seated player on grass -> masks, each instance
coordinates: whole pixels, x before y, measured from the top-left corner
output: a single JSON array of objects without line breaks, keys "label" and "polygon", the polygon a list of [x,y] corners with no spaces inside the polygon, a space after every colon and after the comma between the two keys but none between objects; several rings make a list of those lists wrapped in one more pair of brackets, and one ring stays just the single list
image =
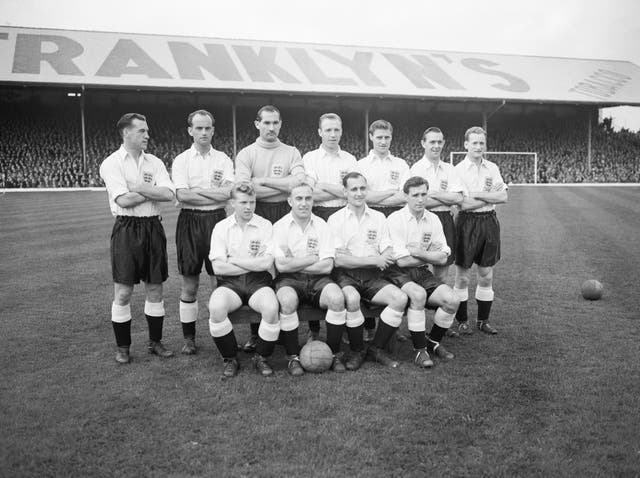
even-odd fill
[{"label": "seated player on grass", "polygon": [[228,314],[246,304],[261,314],[256,350],[253,360],[255,368],[264,376],[269,376],[274,373],[267,360],[273,352],[280,331],[279,318],[279,305],[274,291],[271,287],[273,263],[272,246],[272,224],[263,218],[254,214],[256,197],[254,189],[250,183],[235,184],[231,191],[231,203],[234,213],[230,216],[216,224],[212,232],[210,258],[217,280],[218,287],[213,291],[209,303],[210,318],[209,323],[211,334],[224,362],[223,377],[232,377],[237,374],[239,367],[237,356],[238,349],[235,335]]},{"label": "seated player on grass", "polygon": [[299,318],[297,310],[301,300],[326,311],[327,342],[334,354],[332,369],[336,372],[344,372],[345,368],[340,355],[340,344],[346,321],[346,313],[344,297],[340,288],[330,277],[335,255],[334,240],[330,230],[325,221],[312,213],[313,201],[313,188],[305,183],[292,188],[288,198],[291,212],[275,223],[273,229],[273,238],[275,263],[278,273],[274,284],[280,306],[280,320],[281,334],[289,361],[288,369],[292,376],[303,375],[303,370],[298,359],[299,346],[298,339]]},{"label": "seated player on grass", "polygon": [[[387,217],[396,263],[387,270],[386,277],[408,295],[410,301],[407,313],[408,326],[416,353],[414,361],[419,367],[428,368],[434,366],[429,354],[445,360],[454,359],[453,354],[447,351],[440,343],[447,329],[452,325],[459,301],[452,288],[438,280],[429,269],[429,265],[444,265],[451,251],[447,244],[442,225],[438,217],[425,209],[428,193],[428,183],[424,178],[416,176],[408,179],[403,187],[407,202],[406,206]],[[425,336],[425,308],[436,308],[433,326],[428,336]]]}]

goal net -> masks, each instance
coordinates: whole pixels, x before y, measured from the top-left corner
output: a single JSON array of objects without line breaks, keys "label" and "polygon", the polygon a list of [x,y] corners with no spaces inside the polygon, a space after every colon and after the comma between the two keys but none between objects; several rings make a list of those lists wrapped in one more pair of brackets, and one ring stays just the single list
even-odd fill
[{"label": "goal net", "polygon": [[[485,152],[485,157],[489,160],[497,164],[500,169],[501,174],[506,184],[517,184],[528,183],[537,184],[538,180],[538,154],[535,152]],[[455,165],[465,158],[466,152],[450,152],[450,163]]]}]

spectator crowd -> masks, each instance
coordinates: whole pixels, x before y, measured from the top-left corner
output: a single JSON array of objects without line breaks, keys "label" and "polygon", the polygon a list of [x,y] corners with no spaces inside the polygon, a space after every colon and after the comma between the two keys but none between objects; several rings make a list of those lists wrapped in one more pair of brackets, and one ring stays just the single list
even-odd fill
[{"label": "spectator crowd", "polygon": [[[81,125],[76,111],[39,108],[35,111],[19,110],[0,118],[1,137],[0,146],[0,188],[40,188],[104,186],[97,171],[101,161],[121,143],[115,129],[115,123],[122,112],[96,109],[88,112],[85,120],[87,161],[86,170],[83,162]],[[593,128],[591,169],[587,160],[587,134],[584,120],[537,117],[512,118],[489,122],[488,151],[538,152],[538,183],[640,182],[640,134],[625,130],[614,132],[608,120]],[[474,120],[449,117],[432,121],[389,113],[369,116],[371,121],[380,118],[389,120],[394,126],[392,153],[404,159],[411,165],[423,155],[420,139],[423,131],[430,126],[439,126],[445,134],[446,145],[443,157],[448,159],[450,151],[463,151],[464,132]],[[186,111],[167,107],[139,112],[147,116],[151,135],[149,151],[164,160],[169,168],[174,157],[191,145],[186,130]],[[295,109],[283,112],[283,126],[280,136],[283,142],[296,146],[302,154],[318,147],[317,118],[326,111]],[[507,183],[534,183],[533,155],[493,155],[488,158],[498,164]],[[343,133],[341,147],[359,158],[366,156],[364,137],[365,126],[362,114],[337,111],[343,118]],[[257,133],[253,125],[254,110],[244,109],[237,113],[237,150],[255,141]],[[217,117],[214,147],[233,157],[232,125],[227,117]],[[454,162],[460,161],[464,155],[455,155]]]}]

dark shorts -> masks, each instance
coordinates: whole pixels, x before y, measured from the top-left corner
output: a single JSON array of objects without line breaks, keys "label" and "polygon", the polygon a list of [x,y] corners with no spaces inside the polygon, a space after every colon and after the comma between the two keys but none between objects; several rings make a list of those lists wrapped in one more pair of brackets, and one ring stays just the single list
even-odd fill
[{"label": "dark shorts", "polygon": [[314,206],[312,211],[316,216],[320,217],[326,221],[328,221],[328,218],[333,214],[343,208],[344,207],[330,207],[318,206]]},{"label": "dark shorts", "polygon": [[281,202],[273,202],[257,201],[256,204],[255,214],[256,214],[268,220],[273,224],[290,212],[291,209],[287,201]]},{"label": "dark shorts", "polygon": [[[432,273],[427,266],[421,267],[414,267],[402,268],[396,265],[392,265],[385,273],[387,279],[399,288],[402,288],[407,282],[413,282],[424,288],[427,294],[427,300],[442,283]],[[427,303],[427,308],[436,309],[437,307],[429,306]]]},{"label": "dark shorts", "polygon": [[320,298],[322,291],[326,285],[334,283],[330,276],[326,275],[316,275],[301,273],[285,273],[278,276],[274,283],[274,288],[277,292],[281,287],[290,287],[294,289],[298,297],[300,303],[307,303],[315,307],[319,307],[320,303]]},{"label": "dark shorts", "polygon": [[454,220],[452,215],[450,211],[431,211],[438,216],[442,225],[447,244],[451,250],[451,254],[449,256],[445,265],[448,266],[454,263],[456,252],[456,232]]},{"label": "dark shorts", "polygon": [[265,271],[261,272],[250,272],[237,276],[217,276],[217,288],[224,287],[230,289],[238,295],[244,305],[248,305],[248,302],[251,296],[260,289],[264,287],[271,287],[272,281],[272,275],[268,272]]},{"label": "dark shorts", "polygon": [[376,268],[358,269],[350,269],[334,268],[332,275],[334,281],[342,288],[349,286],[353,286],[359,293],[362,299],[370,302],[377,293],[385,287],[392,284],[382,276],[382,272]]},{"label": "dark shorts", "polygon": [[137,284],[141,281],[152,284],[162,284],[168,277],[168,264],[165,232],[158,216],[147,217],[117,216],[112,231],[110,245],[113,282],[130,285]]},{"label": "dark shorts", "polygon": [[455,261],[456,265],[466,268],[470,268],[475,263],[482,267],[487,267],[494,266],[500,259],[500,226],[495,211],[477,213],[461,212],[457,215],[456,224],[457,237],[456,252],[456,257]]},{"label": "dark shorts", "polygon": [[203,261],[207,272],[210,276],[214,274],[209,257],[211,236],[214,226],[219,222],[227,217],[223,208],[213,211],[207,211],[188,209],[182,209],[178,217],[176,228],[176,242],[178,270],[181,275],[196,276],[201,273]]},{"label": "dark shorts", "polygon": [[388,206],[384,207],[380,206],[370,206],[372,210],[373,209],[382,213],[387,217],[392,213],[402,209],[403,206]]}]

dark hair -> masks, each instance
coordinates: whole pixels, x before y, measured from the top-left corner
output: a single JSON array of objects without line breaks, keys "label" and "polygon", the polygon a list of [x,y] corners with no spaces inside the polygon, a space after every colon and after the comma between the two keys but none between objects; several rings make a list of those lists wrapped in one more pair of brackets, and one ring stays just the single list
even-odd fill
[{"label": "dark hair", "polygon": [[241,193],[246,194],[252,196],[256,196],[255,190],[252,183],[246,182],[240,182],[234,184],[230,192],[230,198],[235,199],[237,194]]},{"label": "dark hair", "polygon": [[119,119],[116,126],[119,134],[122,138],[123,134],[123,131],[131,126],[134,120],[147,121],[145,116],[141,114],[135,113],[126,113]]},{"label": "dark hair", "polygon": [[468,141],[471,134],[482,134],[486,137],[487,136],[486,132],[483,128],[478,126],[476,126],[469,128],[465,133],[465,141]]},{"label": "dark hair", "polygon": [[420,176],[413,176],[406,180],[403,186],[403,192],[408,195],[411,188],[419,187],[423,185],[426,185],[428,191],[429,187],[428,181],[424,178]]},{"label": "dark hair", "polygon": [[270,105],[265,105],[258,110],[256,117],[256,121],[258,121],[258,122],[262,120],[261,116],[263,112],[267,112],[278,113],[278,114],[281,120],[282,116],[279,109],[274,106]]},{"label": "dark hair", "polygon": [[347,188],[347,184],[349,179],[353,179],[362,178],[365,180],[365,184],[367,181],[366,179],[361,173],[353,171],[348,173],[343,177],[342,182],[344,187]]},{"label": "dark hair", "polygon": [[319,117],[318,127],[321,128],[322,121],[325,119],[333,120],[337,120],[338,121],[342,124],[342,120],[341,120],[340,116],[334,113],[326,113],[322,115]]},{"label": "dark hair", "polygon": [[187,120],[188,126],[193,126],[193,118],[197,115],[208,116],[211,118],[212,124],[213,125],[215,124],[215,120],[213,114],[208,111],[203,109],[199,109],[189,114]]},{"label": "dark hair", "polygon": [[423,140],[425,139],[428,133],[436,133],[443,134],[441,130],[437,127],[429,127],[423,132],[422,139]]},{"label": "dark hair", "polygon": [[390,122],[387,121],[382,119],[380,119],[375,121],[370,125],[369,129],[369,133],[372,134],[377,130],[388,130],[392,135],[393,131],[393,128]]}]

